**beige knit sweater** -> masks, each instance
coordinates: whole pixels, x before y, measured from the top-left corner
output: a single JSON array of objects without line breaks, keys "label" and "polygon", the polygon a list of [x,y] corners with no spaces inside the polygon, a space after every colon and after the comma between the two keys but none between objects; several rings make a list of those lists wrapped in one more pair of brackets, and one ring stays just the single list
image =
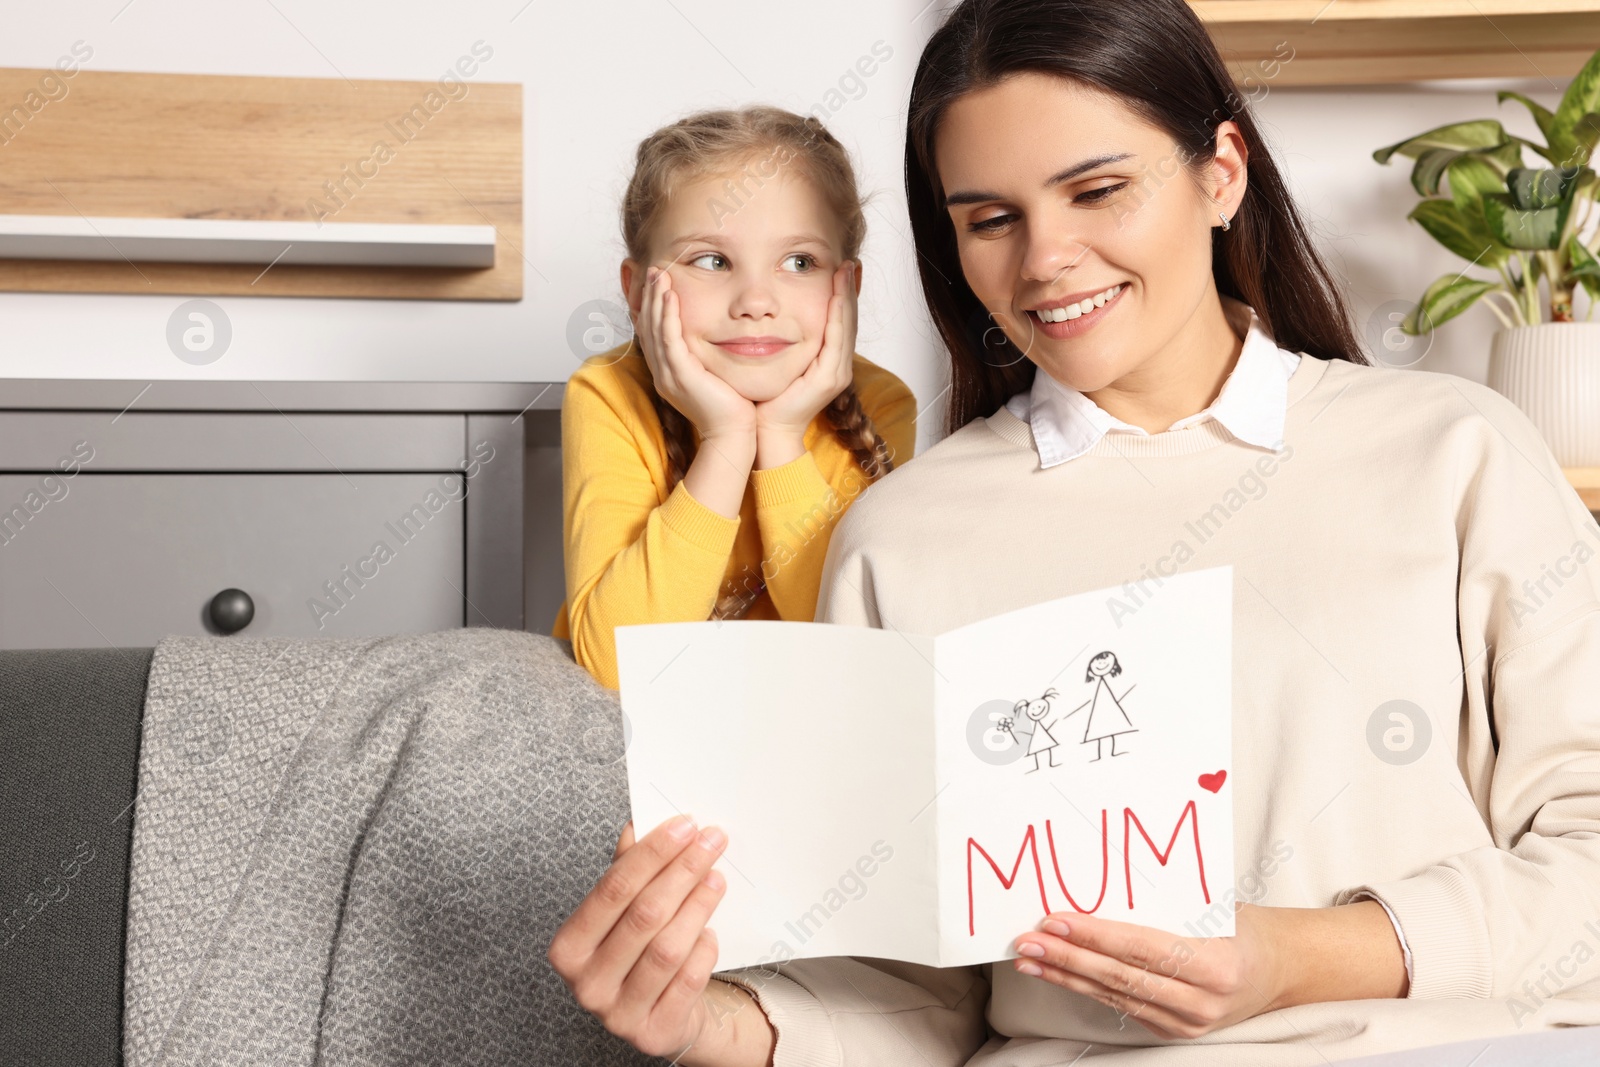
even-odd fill
[{"label": "beige knit sweater", "polygon": [[1028,426],[1003,408],[951,435],[865,492],[837,527],[826,560],[817,620],[935,634],[1026,605],[1089,589],[1123,586],[1126,609],[1159,594],[1164,575],[1230,563],[1234,568],[1235,896],[1271,907],[1328,907],[1366,889],[1393,909],[1415,959],[1409,998],[1316,1003],[1273,1011],[1193,1040],[1165,1042],[1094,1001],[998,965],[942,969],[856,958],[805,960],[722,975],[752,990],[777,1029],[776,1067],[906,1064],[1032,1067],[1073,1063],[1191,1065],[1306,1064],[1463,1039],[1600,1021],[1600,532],[1529,420],[1498,393],[1453,375],[1370,367],[1305,357],[1290,380],[1283,453],[1241,443],[1213,420],[1147,437],[1112,433],[1074,462],[1040,470]]}]

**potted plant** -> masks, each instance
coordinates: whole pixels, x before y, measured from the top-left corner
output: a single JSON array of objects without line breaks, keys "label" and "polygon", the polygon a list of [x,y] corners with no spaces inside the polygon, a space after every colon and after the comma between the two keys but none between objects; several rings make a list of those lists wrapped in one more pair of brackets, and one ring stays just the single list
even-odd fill
[{"label": "potted plant", "polygon": [[[1489,384],[1517,404],[1538,427],[1563,467],[1600,466],[1600,323],[1590,321],[1600,289],[1600,237],[1593,231],[1600,183],[1589,163],[1600,136],[1600,54],[1598,50],[1573,80],[1553,112],[1519,92],[1501,91],[1497,102],[1513,99],[1528,109],[1546,142],[1542,144],[1508,133],[1497,120],[1481,119],[1444,126],[1375,151],[1373,159],[1386,165],[1395,154],[1415,160],[1410,181],[1423,199],[1408,216],[1448,249],[1468,261],[1465,270],[1435,280],[1400,326],[1407,335],[1426,334],[1482,299],[1503,325],[1491,342]],[[1585,322],[1573,321],[1573,298],[1580,286],[1591,300]],[[1470,269],[1498,272],[1492,280],[1468,275]],[[1541,158],[1530,167],[1524,150]]]}]

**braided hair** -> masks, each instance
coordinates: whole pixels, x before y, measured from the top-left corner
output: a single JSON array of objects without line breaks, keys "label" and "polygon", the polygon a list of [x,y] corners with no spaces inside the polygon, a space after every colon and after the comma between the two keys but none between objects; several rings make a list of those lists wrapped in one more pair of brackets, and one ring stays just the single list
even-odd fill
[{"label": "braided hair", "polygon": [[[640,264],[649,263],[652,225],[669,201],[673,185],[728,171],[738,171],[746,161],[780,156],[809,179],[841,223],[845,259],[857,259],[865,234],[865,201],[860,195],[847,151],[818,119],[764,104],[737,109],[714,109],[697,112],[652,133],[638,146],[634,171],[621,202],[622,233],[629,258]],[[891,450],[864,408],[852,382],[821,411],[835,438],[872,481],[882,477],[895,467]],[[684,478],[697,450],[692,422],[663,398],[651,383],[653,406],[662,428],[667,460],[668,493]],[[759,578],[754,588],[720,592],[710,618],[738,618],[747,612],[766,584]]]},{"label": "braided hair", "polygon": [[[880,478],[894,468],[891,450],[862,405],[854,387],[850,385],[823,409],[823,414],[840,444],[848,450],[870,481]],[[696,451],[691,422],[657,392],[652,390],[653,405],[662,427],[667,459],[667,487],[669,493],[684,477]],[[758,576],[756,586],[746,590],[735,589],[720,594],[711,615],[713,619],[739,618],[743,615],[765,587],[764,579]]]}]

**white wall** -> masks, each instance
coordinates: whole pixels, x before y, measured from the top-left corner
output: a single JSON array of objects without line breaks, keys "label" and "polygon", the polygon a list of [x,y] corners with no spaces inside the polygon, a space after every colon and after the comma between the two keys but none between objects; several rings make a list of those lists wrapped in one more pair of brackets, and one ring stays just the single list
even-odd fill
[{"label": "white wall", "polygon": [[[434,80],[481,39],[494,53],[471,81],[519,81],[525,85],[525,299],[518,303],[218,297],[234,328],[231,349],[215,363],[193,367],[166,348],[166,319],[184,296],[0,293],[0,377],[564,381],[578,360],[566,341],[569,318],[588,300],[621,298],[617,273],[622,253],[615,211],[636,143],[649,131],[697,107],[766,101],[804,112],[822,104],[831,128],[853,153],[864,188],[873,192],[858,350],[901,375],[926,403],[944,382],[913,266],[901,179],[905,100],[921,42],[939,16],[917,0],[816,0],[785,12],[723,0],[612,0],[566,4],[543,0],[457,0],[453,3],[288,0],[227,4],[190,0],[100,0],[88,14],[78,5],[27,5],[9,11],[0,44],[0,65],[49,67],[81,40],[94,50],[84,69]],[[1433,277],[1464,265],[1404,219],[1414,202],[1405,160],[1384,169],[1371,161],[1371,149],[1445,122],[1495,115],[1528,136],[1536,132],[1520,106],[1495,107],[1493,88],[1518,88],[1551,105],[1565,86],[1536,77],[1521,83],[1448,83],[1340,91],[1270,88],[1256,107],[1362,322],[1391,301],[1414,301]],[[1476,308],[1440,329],[1420,367],[1484,378],[1489,333],[1498,325],[1488,310]],[[852,85],[851,68],[881,40],[894,54],[870,76]],[[923,414],[920,449],[935,437],[943,411],[937,404]],[[33,119],[42,123],[73,103],[69,93]]]},{"label": "white wall", "polygon": [[[761,13],[746,3],[698,0],[561,3],[536,0],[456,0],[452,3],[290,0],[220,4],[203,0],[133,0],[102,0],[91,17],[74,5],[28,5],[9,10],[0,43],[0,65],[50,67],[81,39],[94,51],[83,69],[434,80],[481,38],[494,52],[473,80],[524,83],[525,298],[519,303],[214,297],[232,321],[233,341],[222,359],[200,368],[180,361],[166,348],[165,321],[184,296],[0,293],[0,377],[469,380],[564,381],[578,360],[565,341],[568,319],[580,305],[597,298],[620,300],[617,206],[636,144],[651,130],[695,108],[766,101],[802,112],[828,106],[830,127],[854,154],[863,186],[883,190],[866,254],[871,297],[861,314],[859,349],[898,369],[925,362],[925,341],[904,317],[912,279],[899,182],[901,110],[928,16],[917,22],[907,4],[812,0],[795,16]],[[893,54],[850,96],[827,97],[880,40]],[[73,104],[70,93],[32,119],[42,123]]]}]

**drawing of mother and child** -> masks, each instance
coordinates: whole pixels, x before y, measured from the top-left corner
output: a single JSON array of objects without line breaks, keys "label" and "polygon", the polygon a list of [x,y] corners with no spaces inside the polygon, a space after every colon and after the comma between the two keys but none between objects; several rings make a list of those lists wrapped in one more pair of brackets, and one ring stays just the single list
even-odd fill
[{"label": "drawing of mother and child", "polygon": [[[1017,720],[1025,716],[1034,723],[1032,732],[1027,736],[1026,756],[1034,757],[1030,772],[1040,769],[1040,756],[1046,757],[1050,766],[1055,768],[1055,750],[1061,742],[1051,730],[1086,707],[1090,708],[1082,744],[1096,743],[1096,754],[1089,762],[1096,762],[1105,755],[1104,745],[1109,738],[1112,757],[1128,753],[1117,749],[1117,736],[1136,731],[1121,703],[1135,687],[1131,685],[1119,697],[1112,689],[1108,679],[1120,675],[1123,669],[1113,651],[1104,651],[1089,659],[1084,681],[1094,683],[1094,691],[1090,699],[1049,722],[1044,721],[1060,693],[1050,687],[1037,699],[1017,701],[1014,710]],[[1013,731],[1013,721],[1008,719],[999,723],[1020,746],[1023,740]]]}]

